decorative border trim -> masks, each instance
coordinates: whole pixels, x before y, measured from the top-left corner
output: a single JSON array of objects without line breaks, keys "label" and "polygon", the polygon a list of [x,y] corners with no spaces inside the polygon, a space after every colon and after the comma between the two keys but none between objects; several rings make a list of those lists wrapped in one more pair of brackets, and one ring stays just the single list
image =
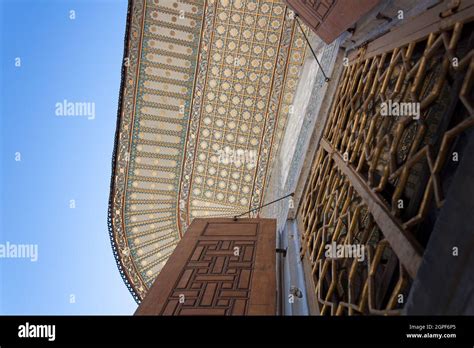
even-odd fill
[{"label": "decorative border trim", "polygon": [[123,96],[126,85],[127,64],[125,63],[125,59],[128,58],[129,52],[128,46],[131,29],[131,25],[134,2],[133,0],[129,0],[128,3],[126,25],[124,41],[124,50],[121,73],[121,80],[119,92],[117,119],[114,142],[112,157],[112,171],[111,178],[107,221],[112,250],[119,272],[126,286],[137,303],[138,305],[141,301],[140,298],[132,286],[128,274],[124,271],[124,267],[117,248],[117,244],[115,239],[113,225],[113,207],[114,203],[115,181],[116,172],[117,152],[119,142],[119,138],[122,119],[121,115],[122,115]]},{"label": "decorative border trim", "polygon": [[[202,26],[202,31],[199,49],[198,62],[197,66],[191,106],[187,133],[183,155],[183,160],[181,174],[181,182],[179,187],[177,216],[178,228],[180,235],[184,234],[188,227],[190,222],[190,216],[189,199],[194,169],[195,156],[202,110],[202,106],[207,78],[208,70],[208,58],[210,54],[213,33],[210,29],[214,26],[216,15],[216,3],[213,1],[205,1],[204,18]],[[207,46],[207,50],[200,49]]]}]

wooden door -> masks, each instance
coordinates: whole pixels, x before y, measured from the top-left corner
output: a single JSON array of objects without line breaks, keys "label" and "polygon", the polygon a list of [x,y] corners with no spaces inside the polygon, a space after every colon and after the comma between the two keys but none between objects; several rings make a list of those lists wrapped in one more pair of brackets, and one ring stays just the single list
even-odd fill
[{"label": "wooden door", "polygon": [[377,4],[380,0],[290,0],[286,0],[287,3],[304,22],[326,43],[328,44],[335,40],[338,36],[356,22],[360,18]]},{"label": "wooden door", "polygon": [[226,218],[214,218],[212,219],[194,219],[187,231],[159,275],[135,314],[140,315],[276,315],[276,219],[240,219],[236,221]]}]

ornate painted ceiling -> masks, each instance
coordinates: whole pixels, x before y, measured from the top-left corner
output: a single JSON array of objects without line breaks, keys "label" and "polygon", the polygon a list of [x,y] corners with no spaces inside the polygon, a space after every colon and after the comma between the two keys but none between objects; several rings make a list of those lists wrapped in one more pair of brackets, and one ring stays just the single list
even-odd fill
[{"label": "ornate painted ceiling", "polygon": [[305,41],[291,14],[282,1],[243,0],[132,0],[129,5],[118,119],[113,159],[113,169],[109,207],[109,226],[113,249],[120,272],[136,301],[142,300],[194,217],[232,216],[258,206],[263,202],[263,190],[286,123],[291,116],[291,106],[305,52]]}]

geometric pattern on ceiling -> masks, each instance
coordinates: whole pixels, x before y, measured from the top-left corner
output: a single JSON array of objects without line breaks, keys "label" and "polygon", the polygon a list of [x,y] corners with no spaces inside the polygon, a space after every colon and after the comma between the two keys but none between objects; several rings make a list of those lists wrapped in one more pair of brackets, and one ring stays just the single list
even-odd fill
[{"label": "geometric pattern on ceiling", "polygon": [[108,223],[113,250],[120,273],[137,302],[142,300],[194,217],[232,216],[258,206],[263,202],[263,189],[287,122],[305,53],[305,41],[288,8],[279,0],[134,0],[129,3],[118,117],[113,158]]}]

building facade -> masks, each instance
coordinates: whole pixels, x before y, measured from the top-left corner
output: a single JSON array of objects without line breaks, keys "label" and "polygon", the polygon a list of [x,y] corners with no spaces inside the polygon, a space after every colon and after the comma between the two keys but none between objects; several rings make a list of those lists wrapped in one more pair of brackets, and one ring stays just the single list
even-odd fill
[{"label": "building facade", "polygon": [[278,314],[349,315],[448,314],[474,314],[472,259],[471,197],[473,102],[472,90],[474,58],[472,39],[473,1],[363,1],[353,8],[343,1],[185,0],[132,0],[129,5],[109,209],[109,227],[114,252],[121,275],[137,302],[143,301],[159,275],[180,243],[185,243],[187,230],[194,219],[229,218],[243,213],[245,218],[276,218],[274,258]]}]

